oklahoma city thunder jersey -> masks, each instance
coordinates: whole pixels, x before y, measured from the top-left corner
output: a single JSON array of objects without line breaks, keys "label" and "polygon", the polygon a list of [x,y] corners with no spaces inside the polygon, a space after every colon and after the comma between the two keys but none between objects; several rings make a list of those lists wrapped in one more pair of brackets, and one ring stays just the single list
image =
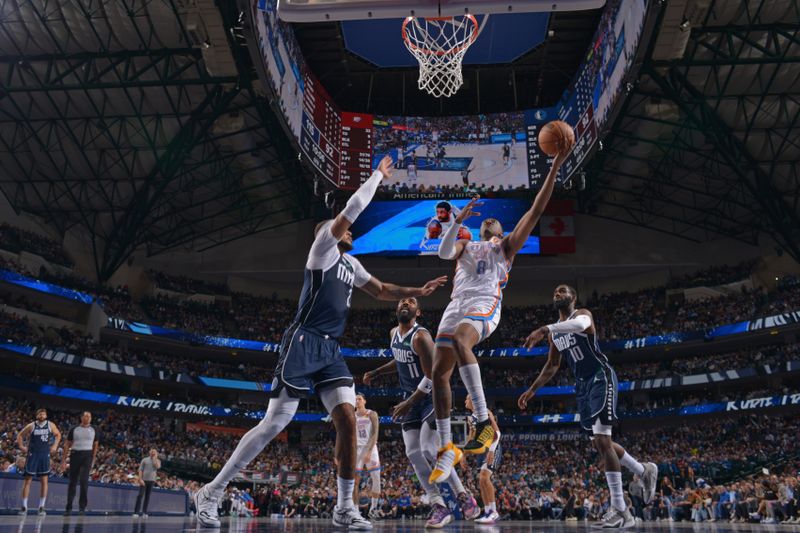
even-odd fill
[{"label": "oklahoma city thunder jersey", "polygon": [[396,329],[392,339],[391,346],[392,354],[396,364],[401,388],[407,396],[414,393],[420,381],[424,375],[418,354],[413,350],[413,337],[420,331],[428,331],[424,327],[416,323],[403,337],[400,333],[399,327]]},{"label": "oklahoma city thunder jersey", "polygon": [[[600,369],[609,367],[608,358],[601,352],[595,335],[583,332],[584,333],[553,333],[552,338],[555,346],[566,360],[576,379],[585,380],[594,377]],[[567,318],[573,318],[577,310]]]},{"label": "oklahoma city thunder jersey", "polygon": [[372,420],[371,422],[370,416],[371,410],[366,410],[364,415],[362,416],[356,413],[357,429],[357,447],[361,448],[368,443],[371,432]]},{"label": "oklahoma city thunder jersey", "polygon": [[500,239],[494,238],[489,241],[476,241],[467,243],[457,262],[457,267],[454,280],[453,298],[464,297],[484,296],[502,299],[502,290],[506,286],[511,265],[506,259]]}]

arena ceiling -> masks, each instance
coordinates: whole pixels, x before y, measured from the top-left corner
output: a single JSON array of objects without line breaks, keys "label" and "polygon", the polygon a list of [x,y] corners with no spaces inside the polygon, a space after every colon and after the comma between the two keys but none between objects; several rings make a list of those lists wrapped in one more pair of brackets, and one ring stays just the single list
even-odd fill
[{"label": "arena ceiling", "polygon": [[671,0],[661,10],[642,66],[621,112],[605,140],[603,148],[587,167],[587,189],[579,194],[580,209],[593,215],[639,225],[700,242],[723,235],[754,244],[764,234],[772,235],[781,250],[800,260],[800,48],[800,7],[797,0]]},{"label": "arena ceiling", "polygon": [[0,188],[17,210],[36,214],[63,233],[77,227],[91,240],[98,276],[106,280],[140,245],[151,254],[186,245],[199,250],[266,229],[311,216],[310,173],[302,168],[263,91],[250,59],[235,3],[206,0],[114,0],[61,2],[44,0],[0,1]]},{"label": "arena ceiling", "polygon": [[[313,175],[301,165],[256,73],[247,46],[252,37],[235,3],[210,0],[110,0],[92,1],[0,0],[0,188],[17,210],[33,213],[62,232],[78,228],[92,243],[98,277],[106,280],[138,247],[153,254],[183,246],[199,251],[256,232],[311,217],[317,202],[311,190]],[[800,121],[800,0],[675,0],[661,4],[638,76],[598,155],[587,165],[587,188],[577,194],[581,211],[702,242],[723,235],[754,244],[762,234],[771,234],[783,249],[800,260],[799,197]],[[597,23],[598,13],[558,14],[549,23],[558,38],[486,76],[486,65],[469,67],[463,101],[452,101],[464,112],[488,112],[501,101],[520,109],[555,102],[574,73]],[[327,49],[323,43],[338,39],[333,23],[298,30],[303,49],[317,75],[343,107],[358,110],[370,79],[374,90],[368,111],[384,112],[401,101],[395,93],[378,89],[378,73],[346,52],[341,43]],[[408,114],[448,112],[421,99],[402,108]],[[386,86],[396,86],[397,76],[412,84],[414,74],[400,70],[386,71]]]}]

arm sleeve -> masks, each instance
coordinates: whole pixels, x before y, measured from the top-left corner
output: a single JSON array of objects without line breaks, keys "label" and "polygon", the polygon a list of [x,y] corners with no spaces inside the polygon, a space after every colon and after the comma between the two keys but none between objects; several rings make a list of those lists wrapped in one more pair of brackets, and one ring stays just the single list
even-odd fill
[{"label": "arm sleeve", "polygon": [[547,327],[550,333],[580,333],[591,327],[591,318],[586,315],[579,315],[572,319],[548,325]]},{"label": "arm sleeve", "polygon": [[354,281],[354,285],[359,288],[363,286],[368,283],[372,276],[371,276],[357,259],[353,257],[348,254],[346,259],[353,265],[355,278]]},{"label": "arm sleeve", "polygon": [[338,248],[338,242],[331,231],[333,219],[321,227],[316,236],[309,252],[306,267],[311,270],[326,270],[332,266],[338,259],[340,255]]},{"label": "arm sleeve", "polygon": [[461,226],[460,224],[453,223],[447,230],[444,235],[440,244],[438,252],[439,257],[443,259],[453,259],[456,254],[455,245],[458,232]]},{"label": "arm sleeve", "polygon": [[383,178],[383,174],[376,169],[371,176],[350,198],[344,208],[341,212],[342,216],[352,223],[356,220],[372,199]]}]

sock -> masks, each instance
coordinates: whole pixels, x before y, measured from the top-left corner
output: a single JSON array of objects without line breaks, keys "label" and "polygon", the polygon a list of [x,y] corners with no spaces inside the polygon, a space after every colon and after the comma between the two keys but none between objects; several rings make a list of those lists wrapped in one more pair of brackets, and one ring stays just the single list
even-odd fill
[{"label": "sock", "polygon": [[624,499],[621,472],[606,472],[606,476],[610,494],[612,507],[619,511],[626,511],[626,505]]},{"label": "sock", "polygon": [[371,501],[370,510],[376,509],[378,506],[378,498],[371,498]]},{"label": "sock", "polygon": [[474,408],[474,413],[479,423],[488,419],[488,413],[481,378],[480,368],[476,362],[472,364],[459,366],[459,372],[461,379],[465,386],[472,400]]},{"label": "sock", "polygon": [[42,508],[45,506],[46,501],[46,497],[40,497],[39,500],[39,507]]},{"label": "sock", "polygon": [[642,476],[645,470],[644,465],[643,465],[625,451],[623,455],[619,460],[621,465],[629,470],[633,473],[637,475]]},{"label": "sock", "polygon": [[26,509],[28,508],[28,498],[23,498],[22,501],[22,507]]},{"label": "sock", "polygon": [[343,478],[337,476],[337,484],[338,488],[337,501],[337,506],[340,508],[355,506],[353,500],[354,480],[343,479]]},{"label": "sock", "polygon": [[443,447],[452,442],[451,423],[450,417],[445,419],[436,419],[437,432],[440,438],[440,446]]},{"label": "sock", "polygon": [[467,492],[457,473],[454,467],[450,476],[447,481],[453,491],[457,496],[461,494]]},{"label": "sock", "polygon": [[484,507],[486,514],[496,511],[496,506],[495,502],[491,502]]}]

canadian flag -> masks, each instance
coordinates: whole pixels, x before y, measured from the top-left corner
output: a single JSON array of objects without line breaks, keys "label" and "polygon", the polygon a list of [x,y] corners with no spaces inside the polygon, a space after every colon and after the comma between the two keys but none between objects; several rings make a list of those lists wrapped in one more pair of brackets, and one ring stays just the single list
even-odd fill
[{"label": "canadian flag", "polygon": [[540,220],[540,253],[545,254],[566,254],[575,252],[575,237],[573,211],[573,200],[557,200],[551,201]]}]

